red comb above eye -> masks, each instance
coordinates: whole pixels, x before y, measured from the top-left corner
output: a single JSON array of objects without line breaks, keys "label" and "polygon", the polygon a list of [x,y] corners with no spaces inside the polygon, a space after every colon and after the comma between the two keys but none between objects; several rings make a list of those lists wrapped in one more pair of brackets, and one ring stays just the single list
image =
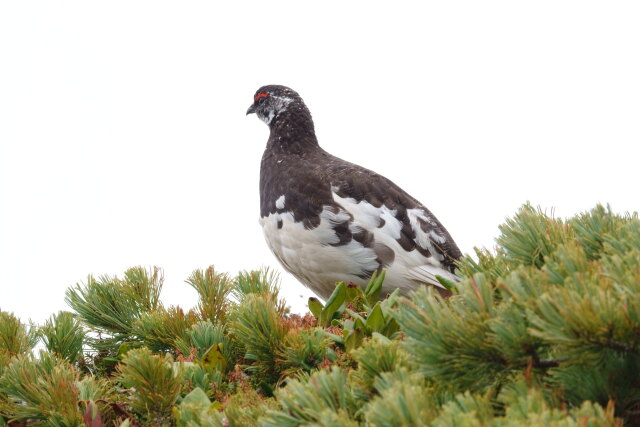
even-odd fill
[{"label": "red comb above eye", "polygon": [[257,93],[254,97],[254,102],[257,102],[260,98],[264,98],[268,97],[268,93]]}]

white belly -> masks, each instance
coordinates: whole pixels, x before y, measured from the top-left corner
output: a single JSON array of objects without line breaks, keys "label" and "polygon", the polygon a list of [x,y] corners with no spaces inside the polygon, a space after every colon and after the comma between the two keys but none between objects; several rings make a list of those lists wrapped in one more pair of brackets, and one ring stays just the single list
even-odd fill
[{"label": "white belly", "polygon": [[[402,294],[407,294],[421,284],[431,284],[437,287],[443,288],[435,278],[436,274],[455,280],[455,276],[441,266],[441,258],[430,243],[427,235],[417,228],[416,241],[431,251],[433,256],[427,258],[415,250],[407,252],[398,244],[402,225],[395,217],[395,212],[383,206],[378,208],[364,201],[358,202],[352,199],[341,198],[334,193],[334,199],[344,210],[337,213],[325,208],[320,215],[320,224],[314,229],[305,229],[302,222],[295,222],[292,212],[273,213],[260,219],[264,234],[269,247],[285,268],[320,297],[326,299],[334,291],[336,281],[353,282],[363,287],[369,282],[365,277],[379,266],[375,251],[354,240],[339,246],[332,246],[340,241],[331,226],[353,219],[350,229],[354,234],[364,228],[373,234],[376,242],[381,243],[393,250],[395,257],[392,263],[386,266],[387,272],[381,297],[400,287]],[[427,215],[421,210],[413,212],[409,209],[408,214],[413,223],[413,216]],[[283,196],[276,203],[278,209],[284,209],[285,201]],[[385,225],[379,227],[382,218]]]},{"label": "white belly", "polygon": [[[321,215],[320,225],[313,229],[305,229],[301,222],[294,222],[293,213],[275,213],[260,219],[264,234],[269,247],[285,268],[319,296],[325,299],[329,296],[335,287],[335,283],[340,281],[353,282],[361,285],[368,281],[359,277],[377,268],[376,255],[372,249],[363,247],[360,243],[354,240],[340,246],[330,246],[340,241],[331,227],[331,220],[332,212],[325,210]],[[282,221],[282,226],[278,229],[278,221]]]}]

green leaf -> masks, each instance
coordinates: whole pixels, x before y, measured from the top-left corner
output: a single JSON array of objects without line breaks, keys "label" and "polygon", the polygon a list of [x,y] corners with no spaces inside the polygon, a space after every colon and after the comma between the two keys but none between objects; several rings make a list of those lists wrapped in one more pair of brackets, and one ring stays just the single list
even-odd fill
[{"label": "green leaf", "polygon": [[382,329],[381,333],[385,336],[387,337],[391,337],[400,329],[398,324],[396,320],[393,318],[389,318],[386,323]]},{"label": "green leaf", "polygon": [[209,348],[203,356],[201,360],[201,364],[208,368],[222,372],[225,372],[227,363],[227,361],[222,352],[223,348],[223,343],[215,343]]},{"label": "green leaf", "polygon": [[385,324],[385,319],[381,309],[380,302],[377,302],[371,311],[366,320],[365,326],[366,324],[367,329],[373,332],[379,332]]},{"label": "green leaf", "polygon": [[360,286],[352,282],[351,282],[346,285],[346,300],[350,302],[353,301],[359,297],[363,296],[364,294]]},{"label": "green leaf", "polygon": [[343,325],[343,335],[345,335],[345,336],[351,331],[354,329],[354,320],[350,319],[345,319]]},{"label": "green leaf", "polygon": [[344,342],[344,338],[338,335],[324,331],[323,331],[325,335],[333,341],[339,344],[343,344]]},{"label": "green leaf", "polygon": [[390,345],[392,342],[389,338],[382,334],[377,332],[373,332],[372,334],[372,338],[376,341],[386,345]]},{"label": "green leaf", "polygon": [[335,351],[331,348],[327,348],[326,355],[327,359],[332,362],[336,362],[338,360],[338,356]]},{"label": "green leaf", "polygon": [[320,323],[324,326],[328,325],[332,318],[334,314],[342,305],[345,301],[346,297],[346,285],[343,281],[336,286],[334,291],[331,295],[327,301],[325,306],[321,312]]},{"label": "green leaf", "polygon": [[374,271],[366,287],[365,286],[364,294],[368,296],[371,292],[372,288],[376,282],[376,279],[378,275],[378,271],[376,270],[374,270]]},{"label": "green leaf", "polygon": [[211,403],[209,399],[204,391],[198,387],[197,387],[189,393],[182,401],[183,404],[198,406],[204,407],[208,407]]},{"label": "green leaf", "polygon": [[456,288],[455,282],[444,277],[439,275],[435,275],[435,277],[438,281],[441,284],[448,290],[453,292]]},{"label": "green leaf", "polygon": [[347,336],[344,342],[345,349],[349,352],[358,347],[362,344],[363,340],[363,334],[362,329],[356,328]]},{"label": "green leaf", "polygon": [[382,289],[382,284],[384,280],[386,274],[386,270],[382,270],[379,276],[374,272],[365,292],[366,297],[369,304],[372,304],[379,299],[378,298]]},{"label": "green leaf", "polygon": [[352,310],[348,309],[347,308],[347,313],[354,319],[359,319],[362,323],[366,322],[366,319],[356,312]]},{"label": "green leaf", "polygon": [[200,425],[215,425],[214,407],[205,392],[200,388],[196,386],[188,395],[184,397],[179,405],[173,408],[174,415],[177,427],[186,427]]},{"label": "green leaf", "polygon": [[130,349],[130,346],[127,344],[129,343],[123,342],[125,343],[121,343],[118,348],[117,355],[116,355],[118,359],[122,359],[127,353]]},{"label": "green leaf", "polygon": [[314,297],[310,297],[308,301],[308,306],[310,311],[315,317],[319,319],[321,315],[322,311],[324,307],[322,303],[316,298]]}]

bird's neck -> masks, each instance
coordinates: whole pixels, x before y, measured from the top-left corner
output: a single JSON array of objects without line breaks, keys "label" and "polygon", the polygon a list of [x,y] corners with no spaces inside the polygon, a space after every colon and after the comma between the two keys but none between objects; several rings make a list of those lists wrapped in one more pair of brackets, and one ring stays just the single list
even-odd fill
[{"label": "bird's neck", "polygon": [[267,148],[272,150],[290,154],[301,154],[318,148],[318,142],[315,134],[314,125],[311,115],[305,105],[290,104],[287,110],[281,112],[274,118],[270,124],[270,135]]}]

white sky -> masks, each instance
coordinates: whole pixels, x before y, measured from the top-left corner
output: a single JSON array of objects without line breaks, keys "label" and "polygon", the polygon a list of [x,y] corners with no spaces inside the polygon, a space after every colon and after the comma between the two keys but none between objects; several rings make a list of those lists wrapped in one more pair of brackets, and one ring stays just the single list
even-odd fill
[{"label": "white sky", "polygon": [[[128,267],[158,265],[165,269],[164,303],[190,307],[196,301],[196,292],[183,282],[192,270],[214,264],[219,270],[233,273],[266,265],[282,270],[267,248],[259,224],[258,167],[269,129],[254,116],[244,117],[256,89],[265,84],[284,84],[300,92],[312,112],[321,146],[332,153],[384,174],[425,204],[443,222],[465,253],[475,246],[492,246],[499,224],[525,201],[554,209],[558,216],[570,216],[604,201],[620,212],[639,209],[637,148],[640,138],[640,2],[577,1],[315,2],[211,2],[124,1],[94,2],[85,1],[6,1],[0,3],[0,308],[40,322],[65,306],[64,289],[91,274],[120,274]],[[283,274],[284,293],[294,310],[301,310],[310,294],[289,275]]]}]

